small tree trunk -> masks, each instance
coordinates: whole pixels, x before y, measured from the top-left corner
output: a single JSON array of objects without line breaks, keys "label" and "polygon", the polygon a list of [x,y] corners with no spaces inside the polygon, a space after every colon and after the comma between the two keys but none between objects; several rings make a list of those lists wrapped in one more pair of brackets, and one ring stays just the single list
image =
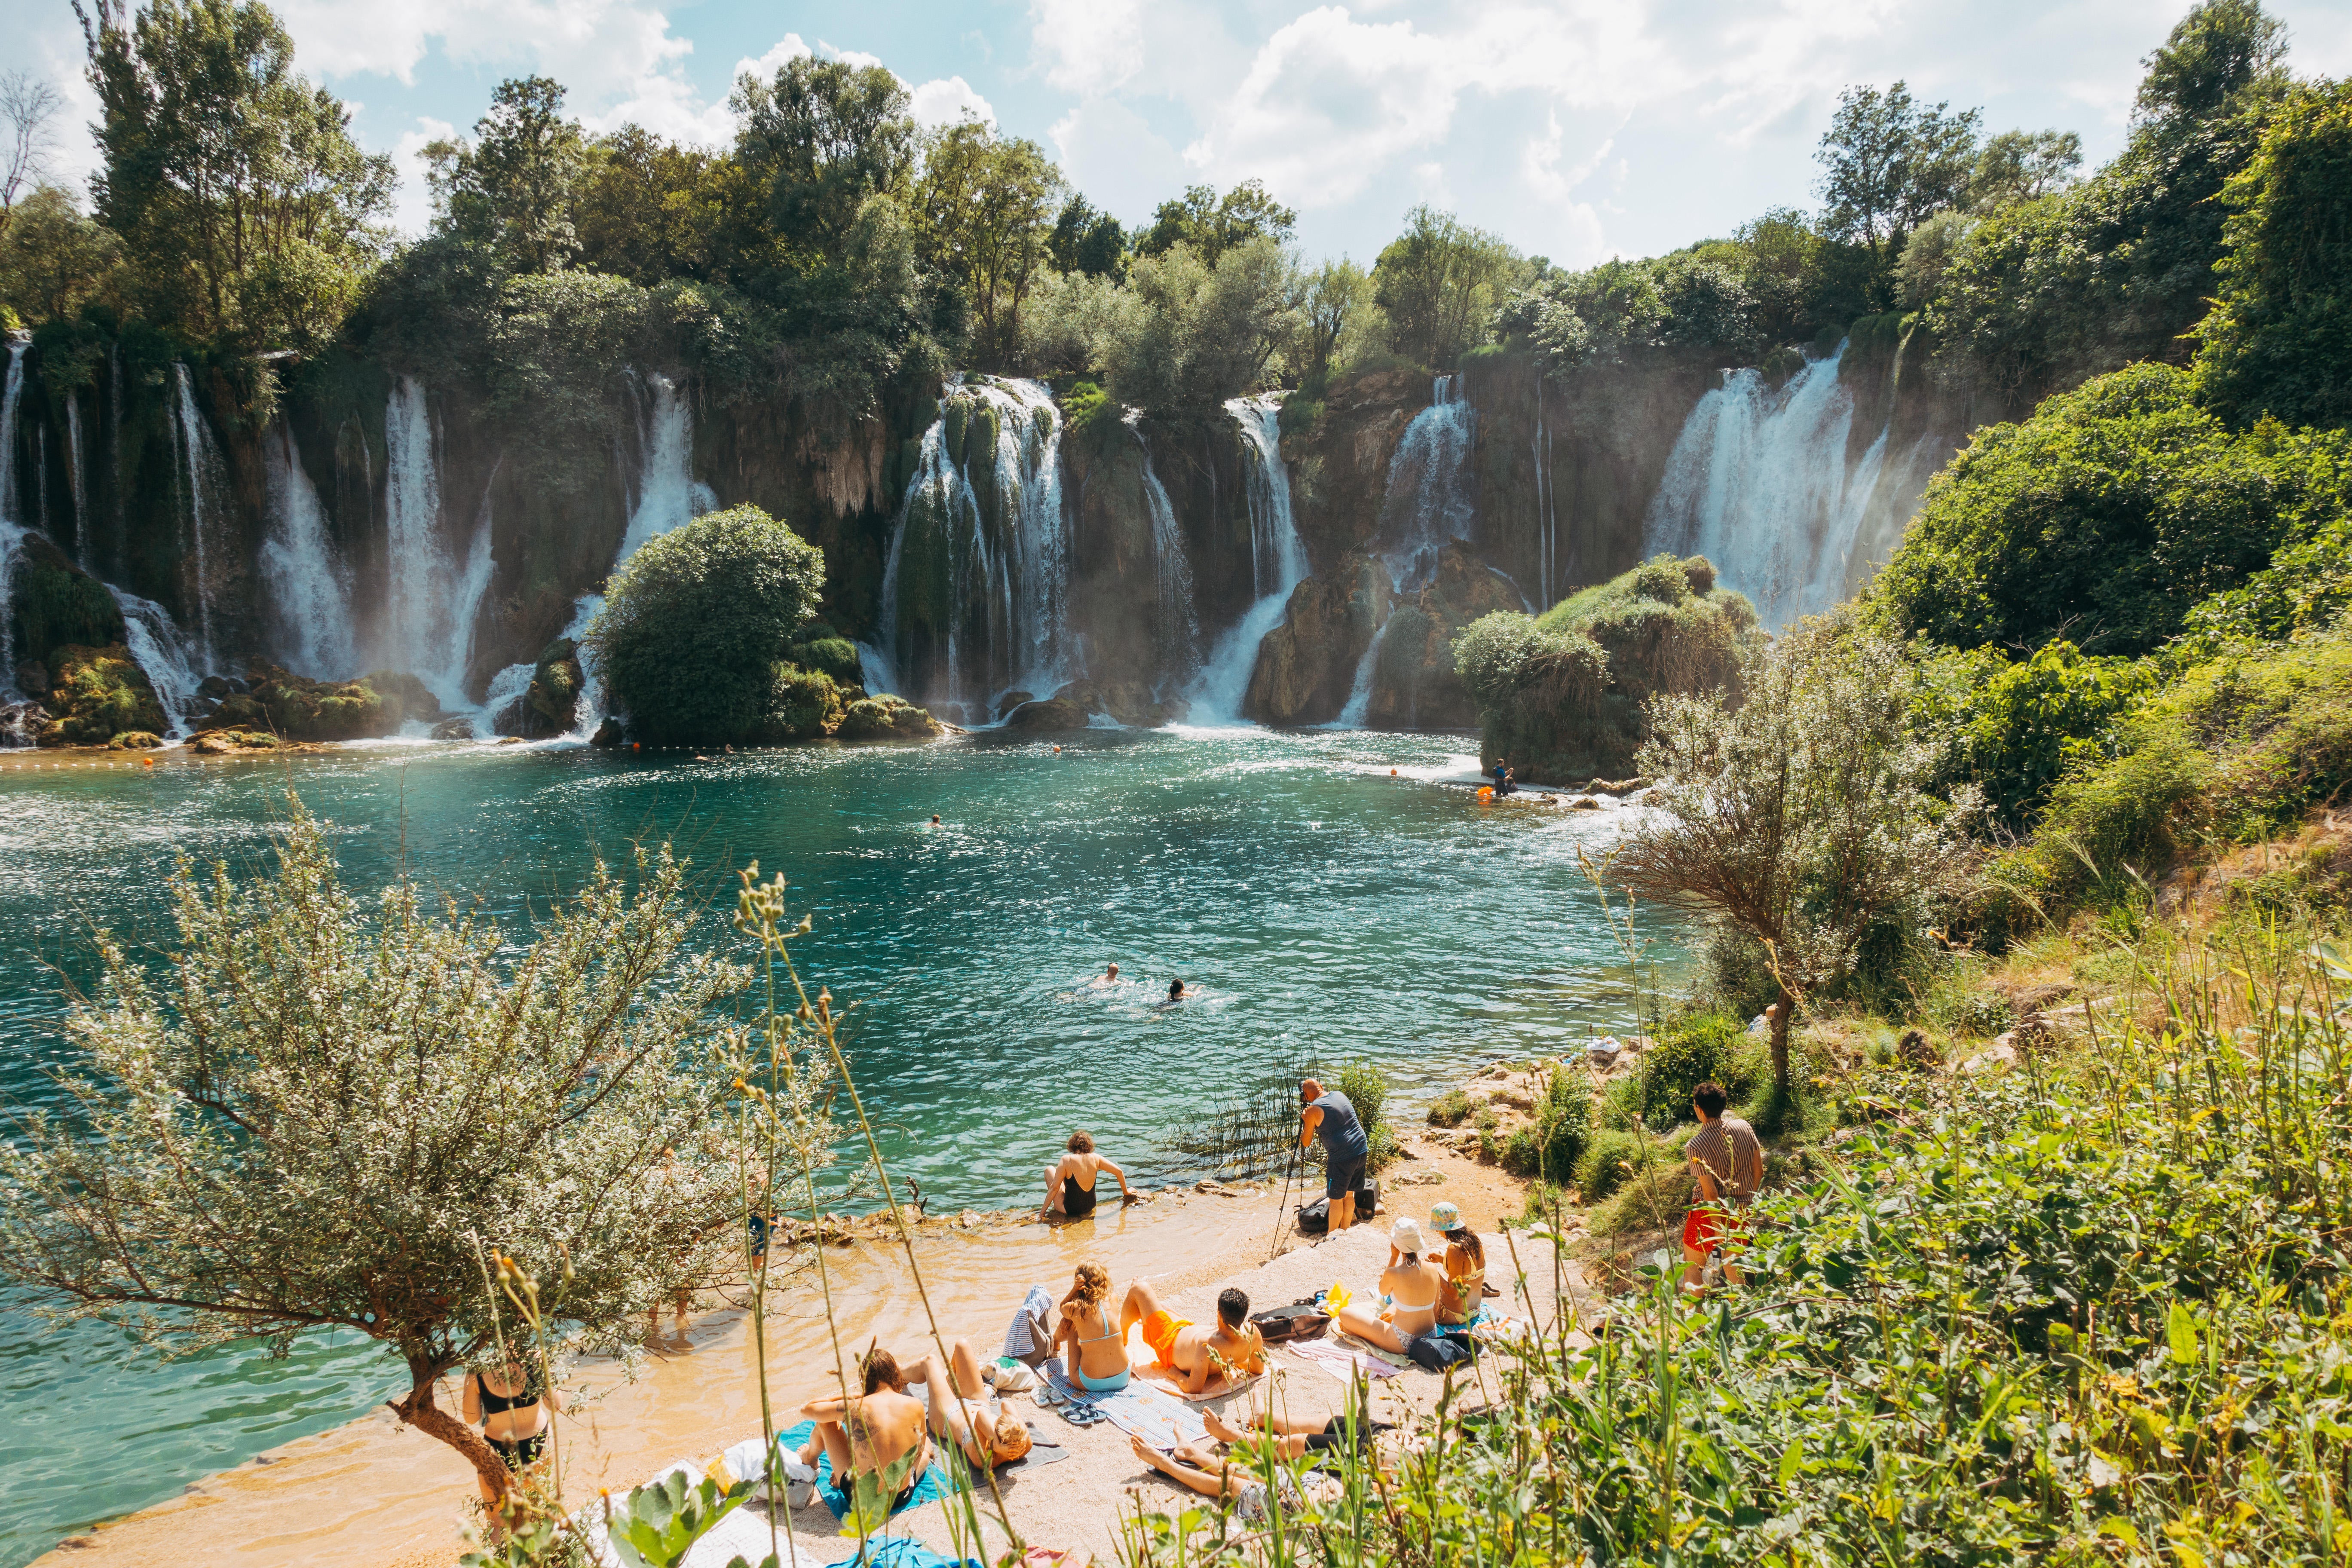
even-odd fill
[{"label": "small tree trunk", "polygon": [[1784,1106],[1790,1102],[1792,1096],[1790,1078],[1789,1043],[1790,1024],[1794,999],[1784,987],[1778,1001],[1768,1010],[1771,1060],[1776,1096]]},{"label": "small tree trunk", "polygon": [[503,1459],[477,1429],[436,1405],[438,1369],[415,1368],[411,1393],[401,1401],[387,1401],[388,1406],[403,1422],[452,1447],[472,1465],[485,1486],[501,1496],[512,1488],[513,1477]]}]

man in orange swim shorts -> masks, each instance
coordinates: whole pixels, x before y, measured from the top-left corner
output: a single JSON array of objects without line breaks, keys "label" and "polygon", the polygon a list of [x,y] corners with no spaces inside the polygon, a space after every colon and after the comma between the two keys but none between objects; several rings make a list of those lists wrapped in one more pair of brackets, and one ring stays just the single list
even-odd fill
[{"label": "man in orange swim shorts", "polygon": [[1248,1298],[1240,1289],[1228,1288],[1218,1300],[1218,1323],[1206,1331],[1186,1320],[1179,1319],[1160,1306],[1149,1282],[1139,1279],[1132,1284],[1122,1305],[1120,1322],[1122,1335],[1140,1321],[1144,1338],[1162,1368],[1184,1377],[1186,1393],[1203,1393],[1224,1368],[1243,1377],[1265,1370],[1264,1340],[1248,1321]]}]

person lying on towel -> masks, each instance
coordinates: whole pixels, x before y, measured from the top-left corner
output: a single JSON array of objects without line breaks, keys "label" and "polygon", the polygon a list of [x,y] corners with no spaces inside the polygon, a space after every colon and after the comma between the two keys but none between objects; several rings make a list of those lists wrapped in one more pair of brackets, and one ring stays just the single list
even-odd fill
[{"label": "person lying on towel", "polygon": [[1207,1329],[1175,1317],[1160,1306],[1149,1281],[1139,1279],[1131,1285],[1121,1308],[1120,1327],[1122,1339],[1134,1323],[1142,1322],[1145,1342],[1151,1348],[1160,1366],[1183,1377],[1183,1392],[1195,1395],[1206,1391],[1214,1378],[1223,1375],[1235,1384],[1266,1370],[1265,1346],[1257,1328],[1249,1322],[1249,1302],[1245,1292],[1230,1287],[1218,1296],[1218,1323]]}]

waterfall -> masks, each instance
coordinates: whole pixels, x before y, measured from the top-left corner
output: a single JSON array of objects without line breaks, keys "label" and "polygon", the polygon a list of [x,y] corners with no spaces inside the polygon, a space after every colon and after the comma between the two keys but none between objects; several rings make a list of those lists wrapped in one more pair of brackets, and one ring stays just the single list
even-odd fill
[{"label": "waterfall", "polygon": [[212,669],[215,654],[213,632],[209,537],[219,508],[214,504],[223,474],[223,463],[214,439],[196,405],[190,372],[184,362],[174,362],[174,429],[186,490],[186,539],[192,567],[192,597],[196,614],[197,656],[203,669]]},{"label": "waterfall", "polygon": [[[1162,679],[1180,688],[1192,678],[1199,660],[1198,634],[1192,579],[1180,526],[1171,501],[1154,468],[1149,447],[1145,442],[1142,480],[1152,534],[1157,605],[1156,639]],[[1127,421],[1143,441],[1135,413],[1130,412]]]},{"label": "waterfall", "polygon": [[350,576],[329,540],[318,495],[300,458],[290,426],[281,416],[263,437],[269,525],[260,552],[260,567],[276,615],[275,652],[286,665],[315,679],[341,679],[358,672],[351,632]]},{"label": "waterfall", "polygon": [[874,669],[905,678],[917,701],[962,704],[968,715],[987,716],[999,694],[1018,688],[1043,695],[1070,678],[1073,651],[1066,623],[1071,547],[1060,466],[1061,420],[1049,390],[1034,381],[992,377],[947,388],[938,416],[924,434],[894,528],[885,570]]},{"label": "waterfall", "polygon": [[1337,729],[1361,729],[1366,721],[1379,652],[1393,616],[1391,622],[1383,622],[1370,638],[1355,671],[1349,694],[1340,711],[1327,728]]},{"label": "waterfall", "polygon": [[82,433],[78,394],[68,393],[66,401],[68,440],[68,483],[74,514],[74,526],[78,562],[85,571],[95,573],[90,524],[86,500]]},{"label": "waterfall", "polygon": [[160,605],[109,585],[109,591],[124,619],[126,646],[133,660],[148,678],[166,719],[167,739],[181,740],[191,732],[190,716],[200,682],[184,652],[184,640],[168,612]]},{"label": "waterfall", "polygon": [[[491,492],[499,465],[493,465],[464,554],[454,557],[448,546],[438,469],[438,437],[425,387],[413,376],[403,375],[388,396],[385,426],[387,458],[385,497],[389,594],[375,661],[383,666],[416,674],[446,709],[467,708],[465,683],[479,608],[494,568],[491,552]],[[301,472],[289,439],[288,455],[292,473]]]},{"label": "waterfall", "polygon": [[1377,536],[1381,551],[1400,592],[1423,587],[1434,575],[1438,553],[1446,543],[1471,539],[1475,525],[1475,498],[1470,462],[1476,431],[1475,411],[1463,397],[1459,375],[1436,377],[1431,405],[1415,416],[1403,432],[1391,460]]},{"label": "waterfall", "polygon": [[1252,453],[1246,492],[1252,525],[1253,581],[1257,601],[1213,647],[1192,693],[1192,722],[1213,725],[1238,723],[1260,644],[1284,619],[1291,592],[1307,573],[1307,560],[1296,529],[1286,470],[1280,451],[1278,421],[1280,399],[1270,396],[1231,400],[1224,405],[1236,420]]},{"label": "waterfall", "polygon": [[1888,437],[1885,429],[1850,468],[1847,454],[1854,412],[1853,397],[1839,377],[1843,344],[1830,358],[1810,362],[1777,391],[1754,368],[1727,371],[1721,385],[1701,397],[1676,439],[1644,523],[1644,552],[1705,555],[1716,564],[1720,583],[1748,595],[1772,630],[1831,607],[1844,596],[1854,545],[1884,463]]},{"label": "waterfall", "polygon": [[17,504],[16,466],[17,428],[24,373],[23,360],[29,342],[18,340],[9,343],[9,357],[4,387],[0,387],[0,519],[14,523],[23,516]]},{"label": "waterfall", "polygon": [[[716,496],[709,487],[691,479],[692,411],[667,376],[656,372],[641,379],[638,416],[639,465],[636,497],[610,574],[617,574],[644,543],[716,507]],[[575,709],[574,737],[592,737],[604,718],[604,689],[593,656],[583,646],[579,652],[584,680]],[[508,699],[485,702],[492,715],[526,692],[535,662],[506,667],[493,681],[493,693],[514,689]],[[579,640],[604,605],[604,595],[591,593],[578,600],[565,637]],[[487,564],[488,503],[485,500],[482,556]]]},{"label": "waterfall", "polygon": [[[16,560],[27,531],[5,517],[0,515],[0,710],[23,700],[23,694],[16,685],[13,638],[12,576]],[[0,434],[13,438],[13,429],[5,422],[0,422]],[[0,743],[22,743],[0,739]]]},{"label": "waterfall", "polygon": [[1550,607],[1561,595],[1566,581],[1559,568],[1557,546],[1557,510],[1551,473],[1552,436],[1545,418],[1543,395],[1545,377],[1539,373],[1535,378],[1536,407],[1530,454],[1534,475],[1538,563],[1539,603],[1535,606],[1538,611]]}]

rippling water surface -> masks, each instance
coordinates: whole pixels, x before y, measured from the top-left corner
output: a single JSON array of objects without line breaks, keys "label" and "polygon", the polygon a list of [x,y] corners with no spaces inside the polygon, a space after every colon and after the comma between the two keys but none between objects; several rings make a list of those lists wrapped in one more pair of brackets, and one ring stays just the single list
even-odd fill
[{"label": "rippling water surface", "polygon": [[[633,837],[673,837],[727,902],[732,866],[752,859],[792,879],[794,912],[814,910],[815,932],[794,946],[805,973],[856,1004],[850,1060],[893,1163],[949,1207],[1034,1201],[1067,1128],[1081,1124],[1139,1178],[1181,1174],[1164,1138],[1181,1117],[1297,1064],[1370,1058],[1391,1069],[1402,1110],[1495,1055],[1542,1051],[1628,1020],[1631,979],[1577,864],[1578,845],[1605,847],[1622,815],[1486,808],[1433,781],[1473,772],[1457,737],[1168,731],[1088,733],[1063,746],[984,736],[925,747],[797,748],[695,761],[491,746],[353,750],[285,763],[0,773],[0,1089],[16,1107],[50,1099],[45,1074],[75,1060],[58,1026],[68,982],[88,980],[91,927],[151,944],[168,938],[162,881],[175,852],[258,866],[289,785],[336,830],[346,881],[365,889],[401,868],[519,927],[551,896],[576,885],[594,851],[620,858]],[[55,1329],[0,1304],[0,1563],[25,1562],[73,1529],[169,1495],[191,1479],[361,1412],[395,1381],[372,1348],[310,1341],[284,1363],[238,1351],[163,1366],[102,1325]],[[1084,984],[1113,959],[1136,984],[1107,990]],[[1154,1006],[1174,975],[1203,994],[1174,1007]],[[701,940],[731,942],[716,912]]]}]

